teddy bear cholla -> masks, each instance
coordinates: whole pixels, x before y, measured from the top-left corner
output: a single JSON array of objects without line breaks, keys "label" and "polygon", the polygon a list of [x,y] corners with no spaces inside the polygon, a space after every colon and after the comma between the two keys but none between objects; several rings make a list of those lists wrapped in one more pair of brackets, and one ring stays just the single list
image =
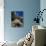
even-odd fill
[{"label": "teddy bear cholla", "polygon": [[31,46],[31,45],[33,41],[33,35],[29,32],[26,36],[26,38],[25,38],[23,46]]}]

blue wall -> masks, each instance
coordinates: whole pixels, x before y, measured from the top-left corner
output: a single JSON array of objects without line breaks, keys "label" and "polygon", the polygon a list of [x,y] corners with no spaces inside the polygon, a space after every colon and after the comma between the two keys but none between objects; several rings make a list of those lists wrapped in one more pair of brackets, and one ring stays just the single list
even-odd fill
[{"label": "blue wall", "polygon": [[[4,32],[5,38],[4,36],[5,40],[10,41],[18,41],[19,39],[23,37],[31,30],[32,24],[34,17],[36,17],[36,16],[35,12],[39,10],[40,8],[40,0],[5,0],[4,3],[5,1],[4,6],[5,4],[4,15]],[[24,11],[24,27],[19,28],[15,28],[11,27],[11,11],[14,11],[12,10],[16,11],[20,11],[20,10]]]}]

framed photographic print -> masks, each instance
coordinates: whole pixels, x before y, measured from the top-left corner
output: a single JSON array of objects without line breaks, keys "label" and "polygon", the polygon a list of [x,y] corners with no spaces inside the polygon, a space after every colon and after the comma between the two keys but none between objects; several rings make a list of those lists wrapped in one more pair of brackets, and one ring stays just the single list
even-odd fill
[{"label": "framed photographic print", "polygon": [[12,11],[11,14],[11,23],[12,27],[23,27],[23,22],[24,24],[23,19],[24,19],[23,15],[23,11]]}]

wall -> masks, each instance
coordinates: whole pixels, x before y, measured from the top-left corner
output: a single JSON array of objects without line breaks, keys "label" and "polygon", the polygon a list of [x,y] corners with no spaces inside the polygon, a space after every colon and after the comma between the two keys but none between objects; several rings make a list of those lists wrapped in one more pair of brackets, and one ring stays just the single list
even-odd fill
[{"label": "wall", "polygon": [[[45,21],[46,17],[46,11],[44,11],[42,16],[44,20],[43,19],[43,23],[41,20],[40,25],[42,25],[46,27],[46,19]],[[46,3],[46,0],[41,0],[40,3],[40,7],[41,11],[44,9],[46,9],[46,5],[45,7]]]},{"label": "wall", "polygon": [[[40,10],[46,9],[46,0],[40,0]],[[40,25],[45,26],[46,28],[46,11],[45,11],[42,16],[44,20],[43,22],[41,21],[40,20]],[[45,44],[46,42],[46,38],[45,39]],[[46,34],[44,35],[46,36]]]},{"label": "wall", "polygon": [[[33,21],[34,17],[36,17],[35,11],[36,12],[38,12],[40,8],[40,0],[5,0],[4,3],[5,7],[4,8],[4,30],[5,40],[10,41],[17,41],[21,38],[25,36],[31,29],[32,27],[32,22],[34,25]],[[11,27],[11,11],[20,11],[20,10],[24,11],[24,27],[19,28],[15,28]]]},{"label": "wall", "polygon": [[0,42],[4,41],[4,10],[3,5],[4,7],[4,2],[3,1],[5,0],[1,0],[0,3]]}]

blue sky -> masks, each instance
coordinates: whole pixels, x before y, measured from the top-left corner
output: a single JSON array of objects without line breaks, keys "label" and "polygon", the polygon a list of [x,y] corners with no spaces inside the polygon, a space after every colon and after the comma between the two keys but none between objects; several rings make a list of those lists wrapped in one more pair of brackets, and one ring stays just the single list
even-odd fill
[{"label": "blue sky", "polygon": [[16,12],[16,16],[21,16],[22,18],[23,14],[23,11],[16,11],[15,14]]}]

